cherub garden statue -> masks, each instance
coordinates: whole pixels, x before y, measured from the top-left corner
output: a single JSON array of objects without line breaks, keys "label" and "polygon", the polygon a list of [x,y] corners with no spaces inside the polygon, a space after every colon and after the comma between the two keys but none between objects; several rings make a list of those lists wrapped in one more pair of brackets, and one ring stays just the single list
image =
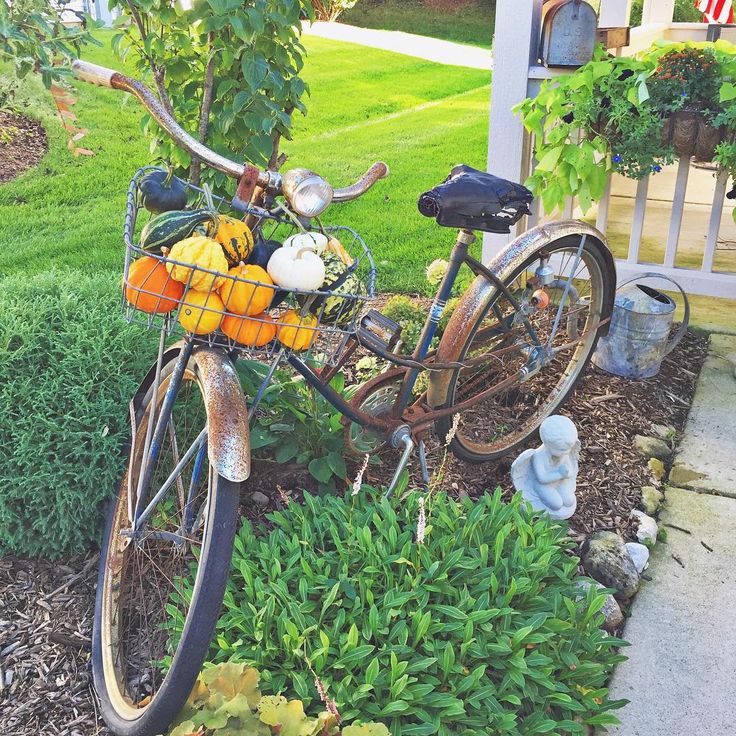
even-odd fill
[{"label": "cherub garden statue", "polygon": [[552,415],[544,420],[540,427],[540,436],[543,444],[536,449],[527,449],[512,463],[511,475],[514,486],[536,511],[546,511],[553,519],[567,519],[574,513],[577,503],[575,493],[580,447],[577,430],[572,421],[566,417],[559,415]]}]

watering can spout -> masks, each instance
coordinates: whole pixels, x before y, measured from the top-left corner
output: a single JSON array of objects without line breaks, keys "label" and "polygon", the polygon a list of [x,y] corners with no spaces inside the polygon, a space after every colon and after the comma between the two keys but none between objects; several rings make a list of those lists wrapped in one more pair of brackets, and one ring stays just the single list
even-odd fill
[{"label": "watering can spout", "polygon": [[[593,360],[594,364],[607,372],[627,378],[636,379],[653,377],[658,373],[664,357],[672,351],[684,336],[689,322],[689,304],[687,296],[679,284],[670,278],[653,272],[648,272],[637,276],[623,283],[617,292],[608,335],[600,339]],[[677,304],[666,294],[637,281],[645,278],[658,278],[667,280],[676,285],[683,297],[685,306],[683,322],[674,337],[670,340],[670,333]]]}]

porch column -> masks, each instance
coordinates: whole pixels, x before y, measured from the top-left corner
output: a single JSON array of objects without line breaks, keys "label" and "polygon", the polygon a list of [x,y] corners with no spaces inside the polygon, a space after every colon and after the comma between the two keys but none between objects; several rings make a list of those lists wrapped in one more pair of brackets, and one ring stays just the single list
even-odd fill
[{"label": "porch column", "polygon": [[673,22],[675,5],[675,0],[644,0],[641,25],[660,23],[670,24]]},{"label": "porch column", "polygon": [[[530,64],[537,64],[540,35],[541,15],[543,0],[497,0],[495,15],[495,29],[493,50],[494,64],[491,93],[490,122],[487,170],[498,176],[522,183],[528,175],[527,163],[528,157],[527,136],[518,117],[513,114],[512,108],[527,97]],[[484,235],[483,260],[486,261],[516,235],[514,227],[510,235]]]},{"label": "porch column", "polygon": [[629,25],[630,15],[632,0],[601,0],[598,25],[602,28],[620,27]]}]

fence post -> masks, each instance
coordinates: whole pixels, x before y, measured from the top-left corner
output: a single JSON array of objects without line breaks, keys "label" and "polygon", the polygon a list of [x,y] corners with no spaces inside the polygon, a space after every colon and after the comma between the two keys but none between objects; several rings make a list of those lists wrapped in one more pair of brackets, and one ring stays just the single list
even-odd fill
[{"label": "fence post", "polygon": [[[487,170],[498,176],[522,183],[528,175],[527,163],[528,159],[527,135],[518,117],[513,114],[512,108],[527,97],[530,66],[537,64],[543,0],[497,0],[495,15],[494,46],[494,64],[491,94],[490,121]],[[487,262],[490,257],[501,249],[517,232],[513,227],[511,235],[485,234],[483,244],[483,260]]]},{"label": "fence post", "polygon": [[675,6],[675,0],[644,0],[641,25],[661,23],[670,24],[673,22]]}]

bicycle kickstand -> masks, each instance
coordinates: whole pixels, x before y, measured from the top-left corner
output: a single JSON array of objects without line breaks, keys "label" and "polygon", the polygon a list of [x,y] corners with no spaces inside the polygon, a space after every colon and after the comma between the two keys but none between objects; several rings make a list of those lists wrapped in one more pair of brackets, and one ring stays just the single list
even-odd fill
[{"label": "bicycle kickstand", "polygon": [[[413,441],[408,427],[402,426],[397,429],[391,439],[391,443],[394,448],[404,447],[403,452],[395,471],[390,484],[385,494],[387,498],[391,496],[397,485],[400,477],[407,465],[415,448],[414,440]],[[425,446],[424,441],[420,440],[418,444],[418,453],[420,466],[422,477],[422,484],[426,493],[429,489],[429,474],[427,466]]]}]

